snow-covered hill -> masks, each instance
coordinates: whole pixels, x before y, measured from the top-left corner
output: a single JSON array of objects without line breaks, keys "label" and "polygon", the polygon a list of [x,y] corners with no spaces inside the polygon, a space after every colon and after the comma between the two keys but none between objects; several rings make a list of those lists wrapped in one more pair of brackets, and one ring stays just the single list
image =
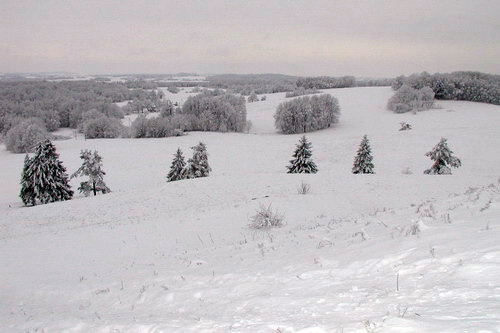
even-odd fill
[{"label": "snow-covered hill", "polygon": [[[55,142],[69,173],[77,169],[80,149],[97,149],[103,157],[107,183],[114,192],[110,194],[33,207],[21,207],[18,184],[24,156],[0,151],[0,284],[0,332],[48,331],[139,332],[492,332],[500,331],[500,148],[500,107],[479,103],[439,101],[441,108],[414,114],[397,115],[385,110],[385,103],[392,93],[389,88],[351,88],[326,91],[339,99],[342,112],[340,123],[329,129],[308,134],[320,173],[313,175],[287,175],[285,169],[300,135],[280,135],[273,128],[274,108],[285,99],[283,94],[269,94],[267,100],[248,104],[248,116],[254,126],[249,134],[191,133],[187,136],[162,139],[72,140]],[[206,142],[213,172],[209,178],[166,183],[165,177],[177,146],[190,156],[190,148],[200,141]],[[424,155],[444,136],[452,148],[464,165],[450,176],[423,175],[431,163]],[[351,175],[350,170],[356,149],[363,135],[367,134],[374,150],[375,175]],[[284,214],[285,227],[264,232],[249,230],[249,219],[262,204]],[[302,196],[296,192],[302,181],[311,185],[310,193]],[[412,123],[414,130],[399,132],[399,121]],[[401,173],[407,167],[413,174]]]}]

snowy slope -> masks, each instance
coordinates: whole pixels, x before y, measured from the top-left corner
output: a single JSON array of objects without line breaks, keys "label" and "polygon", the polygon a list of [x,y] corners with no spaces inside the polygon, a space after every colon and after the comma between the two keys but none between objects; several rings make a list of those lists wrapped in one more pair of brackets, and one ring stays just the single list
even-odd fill
[{"label": "snowy slope", "polygon": [[[79,166],[79,149],[99,149],[113,194],[91,198],[77,196],[74,200],[24,209],[17,198],[19,177],[24,156],[0,151],[0,215],[0,332],[34,331],[165,332],[491,332],[500,331],[500,223],[499,143],[500,107],[469,102],[439,102],[442,108],[417,114],[397,115],[384,110],[391,92],[389,88],[353,88],[326,91],[338,98],[342,109],[341,122],[330,129],[308,134],[320,172],[315,175],[288,175],[283,172],[300,135],[281,135],[274,132],[272,115],[277,104],[284,100],[284,94],[270,94],[266,101],[247,104],[249,117],[255,125],[250,134],[191,133],[187,136],[163,139],[68,140],[55,143],[70,173]],[[178,146],[189,156],[189,148],[201,140],[207,144],[213,173],[209,178],[167,183],[163,182],[173,154]],[[431,163],[424,155],[443,137],[447,137],[451,148],[464,163],[452,176],[430,176],[421,174]],[[267,232],[256,232],[247,228],[248,220],[261,205],[269,205],[285,215],[285,227]],[[350,170],[355,151],[364,133],[371,138],[376,175],[351,175]],[[296,189],[302,181],[311,184],[311,193],[299,196]],[[415,130],[399,133],[399,121],[409,121]],[[400,172],[407,166],[414,174]]]}]

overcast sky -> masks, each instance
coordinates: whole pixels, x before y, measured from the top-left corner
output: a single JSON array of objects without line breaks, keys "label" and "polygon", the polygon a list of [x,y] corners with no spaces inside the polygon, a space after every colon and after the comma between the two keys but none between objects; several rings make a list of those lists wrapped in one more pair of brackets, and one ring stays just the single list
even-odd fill
[{"label": "overcast sky", "polygon": [[116,73],[166,73],[187,72],[210,73],[279,73],[299,75],[348,75],[381,77],[425,71],[434,72],[445,72],[457,70],[476,70],[500,74],[500,0],[451,0],[381,1],[328,0],[324,1],[304,0],[229,1],[149,0],[59,0],[0,0],[0,72],[27,72],[62,71],[93,74]]}]

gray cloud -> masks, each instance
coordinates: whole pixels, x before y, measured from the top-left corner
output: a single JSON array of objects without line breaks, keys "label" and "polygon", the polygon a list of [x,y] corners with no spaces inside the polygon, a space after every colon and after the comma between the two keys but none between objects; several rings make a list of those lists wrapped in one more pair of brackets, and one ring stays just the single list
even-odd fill
[{"label": "gray cloud", "polygon": [[450,0],[430,1],[425,0],[413,1],[302,1],[298,0],[264,1],[104,1],[52,1],[3,0],[0,4],[0,71],[65,71],[91,73],[169,72],[192,71],[208,73],[227,72],[253,73],[266,72],[279,72],[302,75],[345,75],[388,76],[421,71],[478,70],[499,73],[498,59],[500,55],[500,27],[497,15],[500,11],[500,2],[483,0],[467,1]]}]

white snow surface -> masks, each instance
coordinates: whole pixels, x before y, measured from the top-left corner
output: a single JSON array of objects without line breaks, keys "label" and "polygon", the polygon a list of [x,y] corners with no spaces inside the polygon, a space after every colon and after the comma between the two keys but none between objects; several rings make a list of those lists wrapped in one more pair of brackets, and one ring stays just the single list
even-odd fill
[{"label": "white snow surface", "polygon": [[[288,175],[285,169],[300,135],[283,135],[275,132],[273,116],[277,104],[285,100],[284,94],[267,94],[267,100],[247,104],[248,116],[254,126],[249,134],[192,132],[185,136],[160,139],[112,139],[55,141],[57,149],[70,174],[80,166],[80,149],[97,149],[103,158],[106,181],[113,193],[86,198],[78,193],[73,200],[24,208],[17,195],[24,156],[0,150],[0,332],[336,332],[500,332],[500,107],[481,103],[438,101],[441,108],[415,114],[394,114],[384,109],[392,90],[385,88],[334,89],[325,91],[338,98],[342,112],[339,123],[328,129],[306,134],[313,145],[313,157],[320,171],[314,175]],[[206,142],[213,173],[207,178],[165,183],[165,178],[177,146],[189,157],[190,147],[201,141]],[[424,155],[443,137],[447,137],[450,147],[464,164],[449,176],[423,175],[432,162]],[[375,175],[354,175],[350,173],[356,149],[363,135],[368,134],[374,155]],[[257,232],[248,228],[249,218],[263,205],[284,214],[285,227]],[[296,192],[301,181],[311,185],[311,192],[303,196]],[[398,132],[401,120],[411,123],[414,130]],[[412,174],[401,173],[407,167]],[[76,190],[77,178],[71,184]]]}]

